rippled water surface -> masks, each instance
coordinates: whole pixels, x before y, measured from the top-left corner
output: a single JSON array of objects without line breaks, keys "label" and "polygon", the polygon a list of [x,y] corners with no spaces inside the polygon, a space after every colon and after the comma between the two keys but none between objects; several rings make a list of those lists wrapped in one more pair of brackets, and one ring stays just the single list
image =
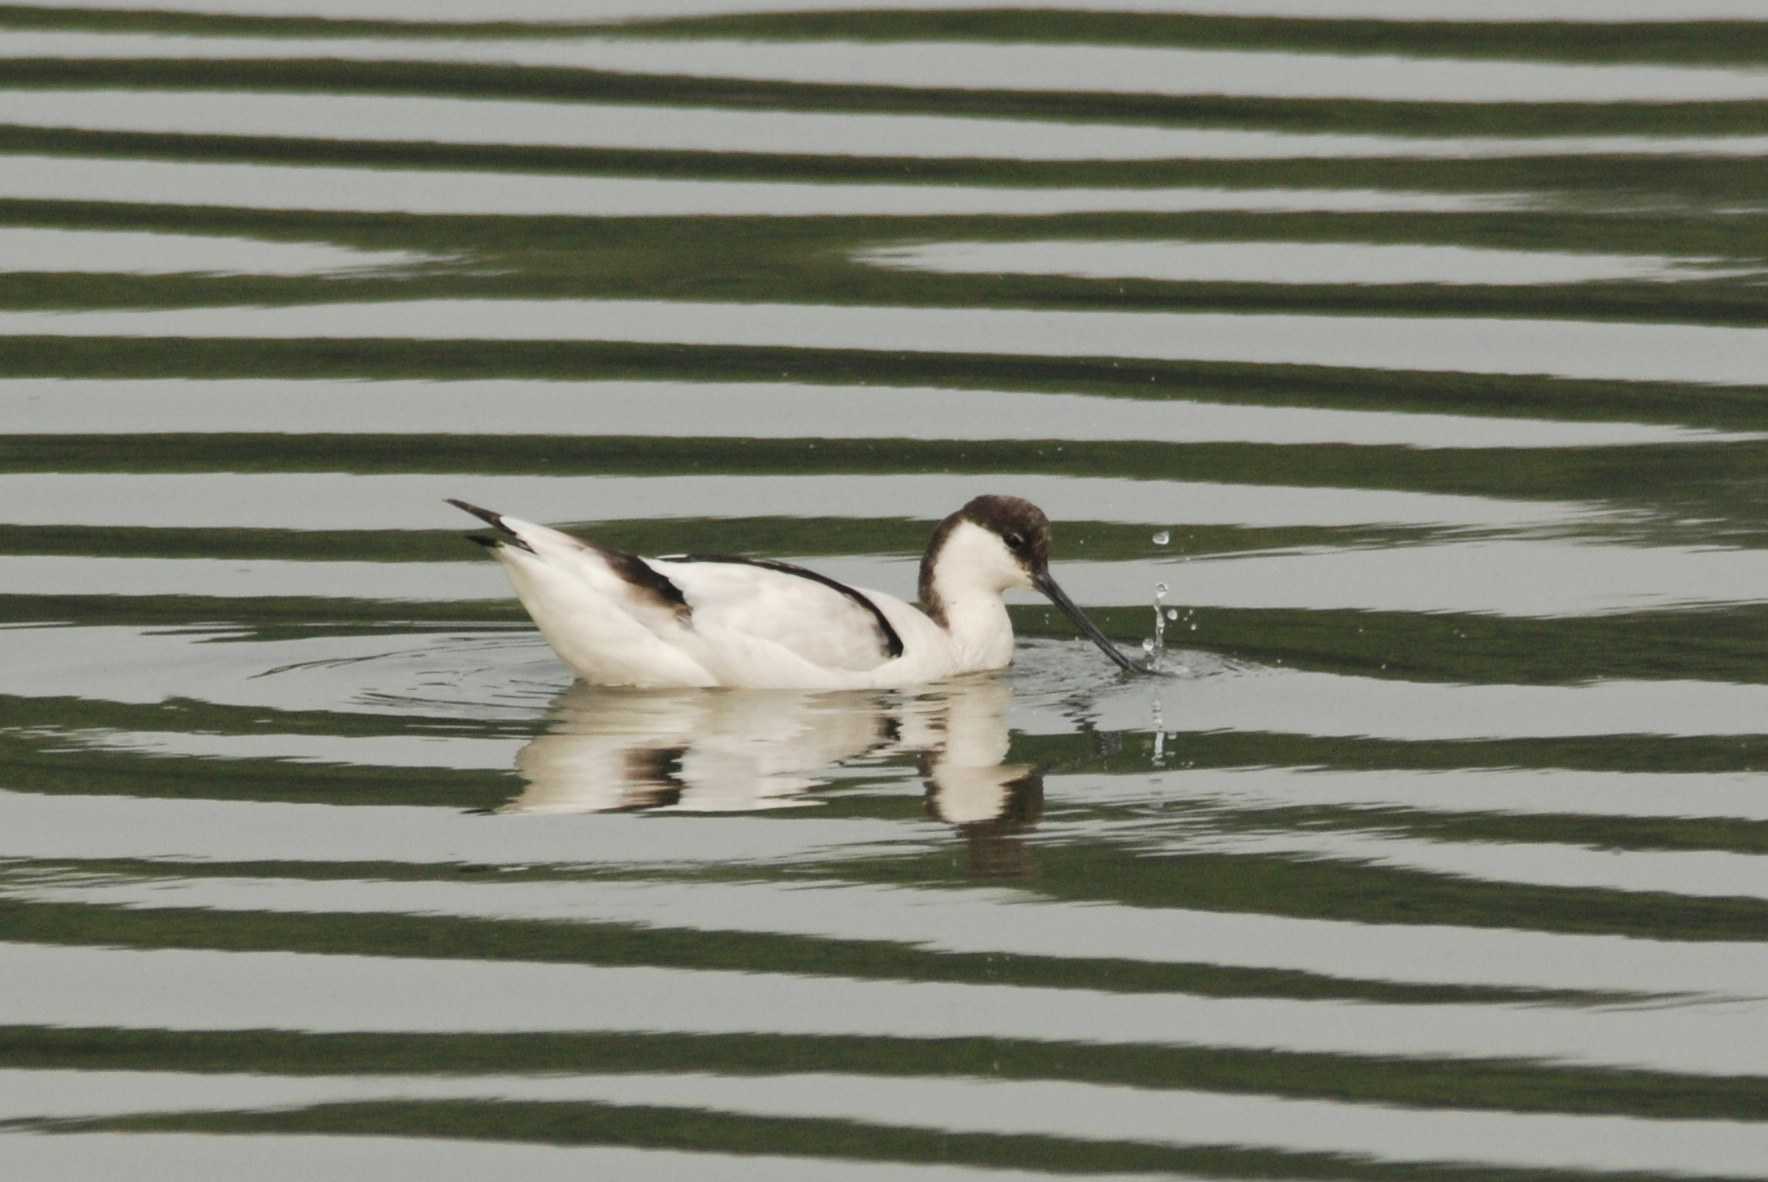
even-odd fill
[{"label": "rippled water surface", "polygon": [[[988,1179],[1037,1176],[1333,1179],[1768,1178],[1768,16],[1757,3],[1037,0],[1004,8],[958,0],[449,3],[195,0],[80,3],[0,8],[0,1158],[16,1178],[445,1176]],[[1050,511],[1062,582],[1129,651],[1154,634],[1153,589],[1168,586],[1161,678],[1124,679],[1042,601],[1014,602],[1020,657],[1007,673],[893,692],[635,691],[574,686],[442,498],[461,496],[642,552],[751,552],[907,595],[932,524],[977,492],[1022,494]]]}]

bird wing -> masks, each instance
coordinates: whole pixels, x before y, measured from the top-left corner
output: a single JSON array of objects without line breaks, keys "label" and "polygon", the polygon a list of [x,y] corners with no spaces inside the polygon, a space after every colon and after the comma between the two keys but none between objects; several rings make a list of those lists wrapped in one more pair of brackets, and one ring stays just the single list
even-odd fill
[{"label": "bird wing", "polygon": [[866,593],[798,566],[769,560],[717,555],[682,555],[649,560],[458,500],[450,502],[490,524],[496,533],[476,537],[506,564],[520,597],[544,635],[565,660],[585,676],[610,684],[814,684],[820,673],[868,672],[903,654],[903,643],[885,614]]},{"label": "bird wing", "polygon": [[902,654],[902,641],[883,613],[866,593],[801,567],[775,561],[715,555],[688,555],[646,560],[650,567],[679,589],[690,612],[692,629],[709,643],[721,635],[779,646],[804,661],[825,669],[867,672]]}]

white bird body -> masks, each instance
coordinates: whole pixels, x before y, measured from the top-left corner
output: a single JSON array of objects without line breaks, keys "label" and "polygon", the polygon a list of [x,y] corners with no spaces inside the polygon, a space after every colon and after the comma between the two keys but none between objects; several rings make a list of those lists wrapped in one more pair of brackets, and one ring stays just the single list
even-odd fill
[{"label": "white bird body", "polygon": [[1132,668],[1056,588],[1047,571],[1048,523],[1041,511],[1017,498],[980,497],[941,523],[922,562],[921,593],[927,612],[887,593],[851,587],[790,564],[725,556],[636,557],[533,523],[452,501],[495,526],[497,534],[476,537],[504,564],[518,596],[550,645],[577,674],[591,684],[661,687],[732,687],[829,690],[902,687],[1008,665],[1015,642],[1002,594],[1008,588],[1036,586],[1047,593],[1124,667]]}]

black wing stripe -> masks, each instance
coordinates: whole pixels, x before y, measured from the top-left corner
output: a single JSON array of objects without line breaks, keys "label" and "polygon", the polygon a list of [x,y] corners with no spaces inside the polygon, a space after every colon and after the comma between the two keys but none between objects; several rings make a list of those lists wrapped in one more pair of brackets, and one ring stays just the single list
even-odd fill
[{"label": "black wing stripe", "polygon": [[864,593],[850,586],[811,570],[787,562],[738,556],[689,554],[669,557],[666,561],[690,563],[695,562],[750,565],[806,579],[837,591],[868,611],[880,633],[880,639],[884,653],[891,658],[900,657],[904,650],[901,638],[879,607]]},{"label": "black wing stripe", "polygon": [[587,547],[595,550],[618,576],[630,585],[651,595],[663,606],[672,611],[683,624],[687,623],[691,615],[691,609],[679,587],[636,555],[584,543]]}]

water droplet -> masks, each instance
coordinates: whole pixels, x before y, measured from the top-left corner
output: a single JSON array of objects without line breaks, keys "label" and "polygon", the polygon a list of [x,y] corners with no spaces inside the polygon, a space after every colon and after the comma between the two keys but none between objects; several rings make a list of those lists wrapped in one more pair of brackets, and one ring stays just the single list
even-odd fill
[{"label": "water droplet", "polygon": [[1156,599],[1163,599],[1168,594],[1169,588],[1165,583],[1157,583],[1154,591]]},{"label": "water droplet", "polygon": [[1198,624],[1193,620],[1189,625],[1189,630],[1194,632],[1198,630]]},{"label": "water droplet", "polygon": [[1145,638],[1142,642],[1142,648],[1145,655],[1152,656],[1156,649],[1155,641],[1151,638]]},{"label": "water droplet", "polygon": [[1178,618],[1178,612],[1176,608],[1167,608],[1165,612],[1165,618],[1169,621],[1176,621]]},{"label": "water droplet", "polygon": [[1152,535],[1152,543],[1158,546],[1164,546],[1170,543],[1171,538],[1170,531],[1162,530]]}]

